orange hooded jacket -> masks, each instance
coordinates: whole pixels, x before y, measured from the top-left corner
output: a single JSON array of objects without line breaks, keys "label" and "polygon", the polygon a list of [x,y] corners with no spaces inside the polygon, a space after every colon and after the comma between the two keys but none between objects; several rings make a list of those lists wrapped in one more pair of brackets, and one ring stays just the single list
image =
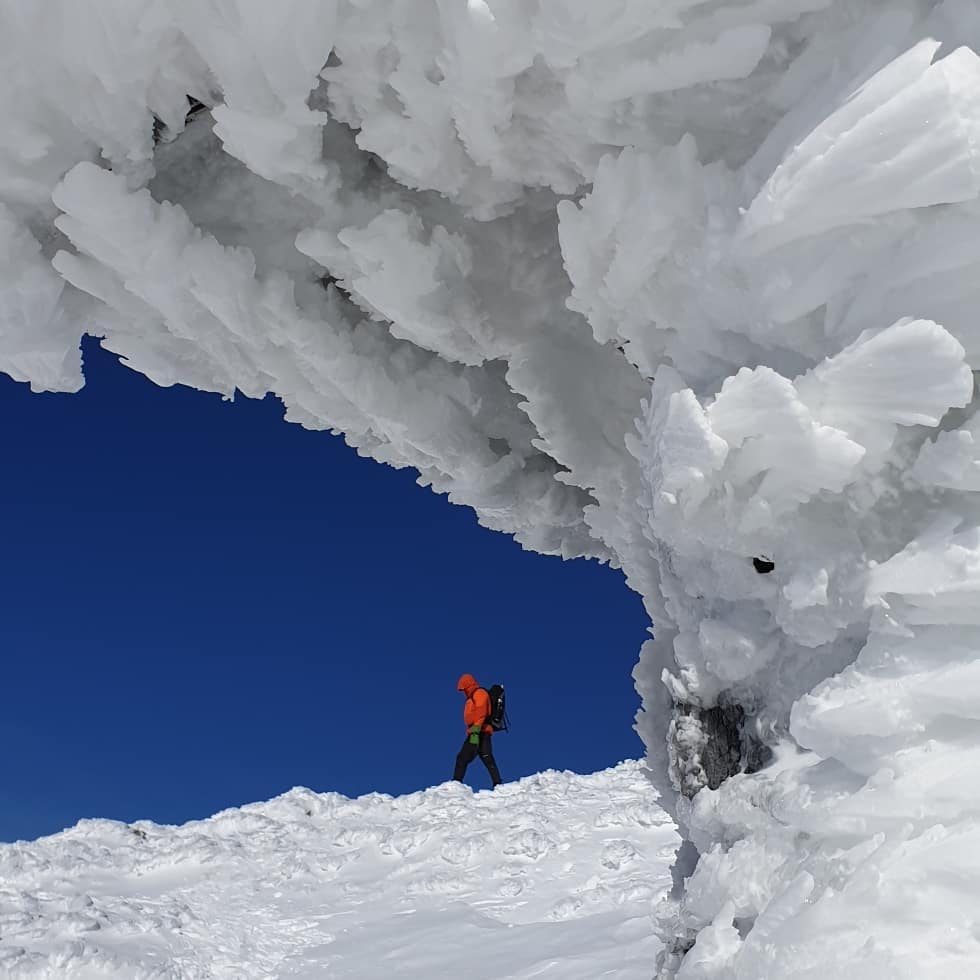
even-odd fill
[{"label": "orange hooded jacket", "polygon": [[457,689],[466,695],[466,701],[464,707],[464,720],[467,730],[473,725],[484,723],[481,731],[493,734],[493,727],[485,723],[490,714],[490,701],[488,693],[479,686],[475,678],[470,674],[466,673],[459,678]]}]

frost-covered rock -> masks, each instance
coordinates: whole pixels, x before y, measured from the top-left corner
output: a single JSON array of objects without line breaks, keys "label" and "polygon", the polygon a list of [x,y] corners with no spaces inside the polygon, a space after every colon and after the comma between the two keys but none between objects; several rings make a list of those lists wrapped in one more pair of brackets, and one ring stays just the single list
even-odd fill
[{"label": "frost-covered rock", "polygon": [[643,598],[656,629],[633,673],[645,707],[637,721],[657,783],[688,839],[677,874],[688,886],[657,914],[667,941],[660,974],[733,980],[807,978],[837,967],[858,980],[980,974],[971,874],[980,755],[975,718],[978,423],[973,371],[980,369],[980,16],[974,0],[417,0],[290,0],[273,8],[256,0],[0,0],[0,62],[7,94],[0,168],[0,369],[43,390],[78,388],[77,338],[87,331],[160,384],[183,383],[225,395],[277,393],[291,422],[341,431],[362,455],[418,470],[421,481],[537,552],[615,562]]}]

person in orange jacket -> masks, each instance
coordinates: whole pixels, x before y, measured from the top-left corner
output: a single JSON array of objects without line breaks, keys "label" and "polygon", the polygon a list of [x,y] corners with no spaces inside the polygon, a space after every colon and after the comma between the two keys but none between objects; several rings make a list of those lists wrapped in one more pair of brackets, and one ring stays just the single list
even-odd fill
[{"label": "person in orange jacket", "polygon": [[459,679],[457,688],[466,698],[463,715],[468,734],[456,758],[453,780],[462,782],[469,763],[479,756],[487,769],[494,787],[502,782],[493,754],[491,743],[493,728],[487,723],[491,712],[489,693],[479,686],[475,678],[471,674],[465,673]]}]

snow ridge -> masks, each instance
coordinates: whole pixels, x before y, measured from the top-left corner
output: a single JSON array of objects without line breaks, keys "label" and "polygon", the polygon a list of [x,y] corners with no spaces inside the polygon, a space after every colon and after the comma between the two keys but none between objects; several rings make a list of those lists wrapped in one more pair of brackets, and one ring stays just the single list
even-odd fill
[{"label": "snow ridge", "polygon": [[151,980],[204,980],[208,978],[364,978],[390,975],[411,980],[464,975],[478,980],[548,976],[592,980],[610,970],[619,978],[646,979],[658,946],[650,928],[650,906],[670,884],[669,867],[678,838],[671,822],[656,803],[641,762],[630,762],[587,777],[554,770],[477,794],[454,782],[401,797],[374,794],[356,799],[297,788],[271,801],[235,809],[177,827],[87,819],[68,831],[33,842],[0,846],[0,973],[7,978]]}]

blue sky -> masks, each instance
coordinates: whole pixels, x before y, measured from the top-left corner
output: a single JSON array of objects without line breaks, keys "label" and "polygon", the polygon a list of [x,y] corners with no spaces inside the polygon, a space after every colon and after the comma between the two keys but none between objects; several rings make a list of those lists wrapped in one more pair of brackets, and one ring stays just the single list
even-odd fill
[{"label": "blue sky", "polygon": [[[87,340],[84,346],[87,386],[77,395],[31,394],[27,387],[0,376],[0,433],[4,462],[0,493],[5,558],[0,580],[0,645],[3,651],[0,793],[0,840],[36,837],[91,816],[178,822],[277,794],[297,784],[349,794],[411,791],[446,780],[463,735],[457,677],[463,671],[507,686],[513,730],[494,741],[504,780],[552,767],[588,772],[643,753],[631,724],[638,702],[630,676],[647,624],[639,598],[627,590],[620,573],[592,562],[565,562],[524,552],[509,538],[478,527],[473,514],[414,484],[414,471],[398,471],[358,457],[339,438],[284,423],[278,400],[234,401],[183,388],[160,389]],[[467,775],[474,788],[489,785],[478,762]]]}]

